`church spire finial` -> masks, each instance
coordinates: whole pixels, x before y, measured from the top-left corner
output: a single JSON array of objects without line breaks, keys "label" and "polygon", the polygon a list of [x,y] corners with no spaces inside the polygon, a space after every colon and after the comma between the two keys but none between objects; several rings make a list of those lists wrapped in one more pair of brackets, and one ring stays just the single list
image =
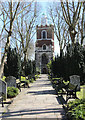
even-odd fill
[{"label": "church spire finial", "polygon": [[47,25],[47,17],[43,12],[41,20],[41,25],[44,25],[42,26]]}]

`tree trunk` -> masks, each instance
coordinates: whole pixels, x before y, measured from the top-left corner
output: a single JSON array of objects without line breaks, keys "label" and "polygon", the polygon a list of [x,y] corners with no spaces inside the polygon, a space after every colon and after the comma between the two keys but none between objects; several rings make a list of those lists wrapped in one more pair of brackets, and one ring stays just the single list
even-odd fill
[{"label": "tree trunk", "polygon": [[25,75],[25,66],[27,62],[26,56],[26,52],[24,52],[24,61],[22,67],[23,72]]},{"label": "tree trunk", "polygon": [[75,37],[77,33],[74,29],[69,29],[69,31],[72,43],[74,46],[74,44],[76,41],[75,42]]},{"label": "tree trunk", "polygon": [[63,49],[60,48],[60,57],[62,60],[63,54]]},{"label": "tree trunk", "polygon": [[7,40],[7,42],[5,48],[4,54],[1,61],[0,72],[0,79],[1,79],[4,69],[4,64],[7,58],[7,51],[10,45],[10,37],[12,36],[8,35]]}]

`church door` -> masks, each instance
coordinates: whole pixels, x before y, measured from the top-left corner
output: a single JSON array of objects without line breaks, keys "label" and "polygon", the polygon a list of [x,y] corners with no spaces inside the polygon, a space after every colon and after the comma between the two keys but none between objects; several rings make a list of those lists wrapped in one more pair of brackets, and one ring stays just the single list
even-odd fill
[{"label": "church door", "polygon": [[44,68],[43,67],[42,74],[47,74],[47,70],[48,69]]}]

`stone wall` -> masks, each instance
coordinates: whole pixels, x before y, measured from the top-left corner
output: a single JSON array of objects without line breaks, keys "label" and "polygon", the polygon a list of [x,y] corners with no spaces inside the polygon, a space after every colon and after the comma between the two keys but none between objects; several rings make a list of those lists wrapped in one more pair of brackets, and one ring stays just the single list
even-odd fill
[{"label": "stone wall", "polygon": [[52,52],[36,52],[36,67],[38,68],[42,71],[43,68],[45,67],[47,70],[47,66],[46,65],[42,65],[42,61],[41,63],[42,59],[42,55],[45,54],[46,54],[46,55],[48,59],[48,63],[50,61],[53,56]]}]

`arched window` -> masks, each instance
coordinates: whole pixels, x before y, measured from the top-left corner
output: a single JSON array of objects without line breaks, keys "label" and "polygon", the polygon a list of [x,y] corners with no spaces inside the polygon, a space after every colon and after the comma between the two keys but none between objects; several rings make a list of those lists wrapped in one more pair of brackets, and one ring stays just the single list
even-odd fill
[{"label": "arched window", "polygon": [[45,30],[43,31],[42,32],[42,39],[46,39],[47,38],[47,34]]},{"label": "arched window", "polygon": [[46,33],[47,32],[43,31],[43,39],[47,38],[46,37]]},{"label": "arched window", "polygon": [[46,50],[46,45],[43,45],[43,50]]},{"label": "arched window", "polygon": [[43,53],[42,58],[42,64],[47,64],[48,63],[48,59],[45,53],[44,55]]}]

